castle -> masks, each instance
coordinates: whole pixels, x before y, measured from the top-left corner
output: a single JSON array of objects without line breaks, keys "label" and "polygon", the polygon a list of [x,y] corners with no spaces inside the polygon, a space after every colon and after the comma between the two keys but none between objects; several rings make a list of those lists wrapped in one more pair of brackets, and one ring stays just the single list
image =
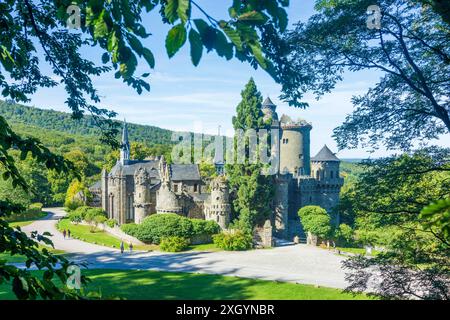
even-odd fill
[{"label": "castle", "polygon": [[[115,219],[119,224],[131,222],[140,223],[148,215],[155,214],[174,213],[189,217],[216,221],[225,230],[231,218],[231,202],[222,160],[214,159],[218,176],[208,183],[201,178],[198,164],[168,164],[163,156],[142,160],[130,160],[130,147],[126,122],[123,129],[120,158],[110,172],[103,170],[101,181],[93,190],[98,196],[98,202],[107,213],[109,218]],[[310,132],[313,126],[304,120],[294,121],[284,114],[279,120],[274,103],[268,97],[262,105],[262,112],[266,123],[271,123],[271,129],[278,129],[280,133],[278,145],[279,165],[273,179],[275,194],[272,205],[273,213],[269,224],[274,235],[283,238],[290,238],[303,233],[297,212],[304,205],[319,205],[329,211],[338,203],[340,189],[344,183],[339,174],[340,161],[325,145],[315,157],[310,158]],[[335,215],[335,223],[339,223],[339,218]]]}]

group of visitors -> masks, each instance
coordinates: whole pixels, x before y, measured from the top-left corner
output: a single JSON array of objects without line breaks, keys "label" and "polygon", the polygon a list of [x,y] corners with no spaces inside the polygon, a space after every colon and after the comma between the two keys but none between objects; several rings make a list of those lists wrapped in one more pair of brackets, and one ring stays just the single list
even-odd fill
[{"label": "group of visitors", "polygon": [[63,233],[64,240],[65,238],[66,240],[66,235],[68,239],[69,238],[71,237],[71,233],[70,229],[64,229],[62,233]]},{"label": "group of visitors", "polygon": [[[125,246],[123,241],[121,241],[120,248],[121,253],[123,254],[125,250]],[[131,253],[133,249],[133,245],[130,241],[129,245],[129,249],[130,253]]]}]

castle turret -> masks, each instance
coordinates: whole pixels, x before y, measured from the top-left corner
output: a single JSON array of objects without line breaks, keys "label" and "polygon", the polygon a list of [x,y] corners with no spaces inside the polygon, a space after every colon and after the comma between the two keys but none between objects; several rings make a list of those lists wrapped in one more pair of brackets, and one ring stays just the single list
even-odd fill
[{"label": "castle turret", "polygon": [[211,185],[211,190],[210,203],[205,215],[206,220],[212,220],[217,222],[222,229],[227,229],[230,220],[231,207],[229,203],[229,191],[228,187],[227,182],[224,176],[219,176],[212,180]]},{"label": "castle turret", "polygon": [[182,214],[182,208],[179,203],[178,199],[175,193],[171,189],[170,183],[171,181],[171,172],[170,167],[165,161],[164,156],[161,156],[159,165],[160,167],[160,172],[161,186],[157,193],[157,199],[156,210],[158,214],[169,213],[173,213]]},{"label": "castle turret", "polygon": [[[343,178],[340,177],[339,169],[340,165],[340,159],[325,145],[319,152],[318,154],[311,159],[311,175],[317,182],[319,201],[319,205],[331,213],[332,209],[338,204],[340,190],[343,184]],[[337,214],[334,218],[336,224],[339,224],[339,217]]]},{"label": "castle turret", "polygon": [[149,188],[150,186],[150,176],[147,169],[141,167],[135,172],[134,179],[135,184],[134,201],[134,223],[141,223],[144,218],[150,214],[149,210],[151,205],[150,192]]},{"label": "castle turret", "polygon": [[272,120],[272,123],[278,121],[278,116],[276,112],[276,106],[271,100],[268,96],[262,104],[261,110],[263,114],[263,120],[266,122],[270,120]]},{"label": "castle turret", "polygon": [[281,125],[282,132],[280,142],[280,172],[283,173],[287,172],[292,174],[295,176],[306,175],[310,176],[310,131],[312,128],[311,124],[303,120],[293,121],[288,116],[282,116]]},{"label": "castle turret", "polygon": [[119,161],[123,164],[122,165],[128,164],[128,163],[130,159],[130,146],[128,138],[128,133],[127,124],[125,120],[123,128],[121,145],[120,152],[120,157]]}]

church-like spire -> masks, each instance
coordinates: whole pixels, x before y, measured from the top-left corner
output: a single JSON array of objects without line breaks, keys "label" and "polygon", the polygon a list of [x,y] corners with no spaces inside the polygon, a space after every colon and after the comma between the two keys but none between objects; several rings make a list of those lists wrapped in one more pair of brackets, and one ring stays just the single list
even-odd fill
[{"label": "church-like spire", "polygon": [[121,147],[120,152],[120,161],[122,164],[126,164],[130,159],[130,146],[128,138],[128,132],[126,120],[124,120],[123,130],[122,135]]},{"label": "church-like spire", "polygon": [[224,173],[224,159],[223,140],[223,136],[221,136],[220,130],[221,126],[219,124],[218,129],[218,134],[215,138],[215,146],[214,163],[217,175],[223,175]]}]

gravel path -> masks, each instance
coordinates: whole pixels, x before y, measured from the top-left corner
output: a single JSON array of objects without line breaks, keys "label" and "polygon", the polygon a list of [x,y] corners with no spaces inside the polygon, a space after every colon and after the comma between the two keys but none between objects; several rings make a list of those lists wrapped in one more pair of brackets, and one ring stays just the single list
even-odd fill
[{"label": "gravel path", "polygon": [[241,277],[292,282],[338,288],[345,288],[347,284],[344,278],[344,271],[340,266],[344,258],[326,250],[301,244],[297,245],[290,245],[269,249],[254,250],[242,252],[197,252],[173,253],[151,252],[137,252],[121,254],[119,250],[92,244],[73,239],[64,239],[61,233],[55,227],[57,220],[64,216],[66,212],[61,208],[48,208],[49,215],[42,220],[38,220],[22,229],[27,232],[35,230],[41,233],[46,231],[50,231],[56,249],[60,249],[73,254],[72,260],[79,262],[87,262],[90,268],[127,269],[144,270],[179,271],[240,276]]}]

